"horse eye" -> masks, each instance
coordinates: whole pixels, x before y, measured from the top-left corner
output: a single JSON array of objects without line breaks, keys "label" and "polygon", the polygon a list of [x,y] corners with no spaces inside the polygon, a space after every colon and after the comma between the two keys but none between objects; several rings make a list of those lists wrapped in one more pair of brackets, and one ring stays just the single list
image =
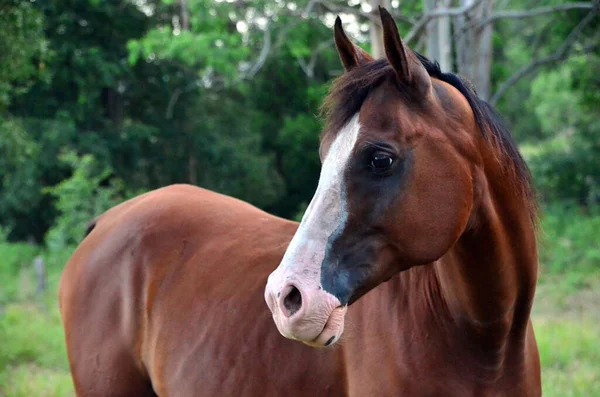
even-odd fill
[{"label": "horse eye", "polygon": [[371,162],[371,166],[375,171],[380,172],[385,171],[389,169],[393,163],[393,158],[390,156],[386,154],[380,153],[376,153],[372,158]]}]

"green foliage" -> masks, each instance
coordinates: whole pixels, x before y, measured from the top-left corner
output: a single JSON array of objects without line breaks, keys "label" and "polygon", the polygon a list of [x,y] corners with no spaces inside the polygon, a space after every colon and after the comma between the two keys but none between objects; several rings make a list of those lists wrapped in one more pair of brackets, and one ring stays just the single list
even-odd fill
[{"label": "green foliage", "polygon": [[561,135],[557,135],[544,141],[524,146],[523,151],[533,174],[534,180],[545,202],[566,201],[576,202],[582,205],[597,205],[600,201],[600,121],[593,119],[591,115],[582,115],[573,128]]},{"label": "green foliage", "polygon": [[600,271],[600,245],[598,245],[598,237],[600,233],[600,207],[583,209],[573,206],[553,205],[543,211],[542,222],[540,253],[540,261],[544,272],[555,273],[566,273],[571,269],[581,272],[588,271]]},{"label": "green foliage", "polygon": [[39,191],[38,172],[35,162],[40,152],[40,146],[27,132],[23,126],[18,120],[0,118],[0,169],[4,171],[0,176],[0,190],[3,194],[0,200],[0,215],[0,221],[4,224],[6,229],[12,229],[16,226],[14,217],[9,216],[13,213],[20,212],[19,207],[24,203],[34,204],[40,197]]},{"label": "green foliage", "polygon": [[45,59],[49,56],[44,38],[43,27],[43,15],[31,2],[15,0],[4,0],[0,6],[0,27],[2,27],[2,34],[0,34],[0,79],[0,113],[11,101],[12,96],[23,94],[28,91],[34,81],[33,78],[44,79],[49,78],[45,65]]},{"label": "green foliage", "polygon": [[314,133],[320,129],[320,123],[314,116],[309,115],[300,114],[294,117],[287,117],[281,130],[278,138],[282,150],[285,154],[281,160],[281,169],[283,174],[293,176],[293,178],[288,178],[287,191],[286,197],[297,205],[296,210],[298,210],[299,201],[303,199],[306,200],[305,190],[309,187],[316,190],[317,175],[319,175],[320,165],[318,154],[319,143],[318,135]]},{"label": "green foliage", "polygon": [[532,158],[529,163],[537,185],[545,201],[549,202],[556,200],[574,201],[584,205],[596,204],[600,202],[600,178],[598,171],[600,163],[596,153],[600,153],[597,148],[591,147],[587,142],[576,141],[572,144],[565,146],[559,150],[549,152],[541,150],[541,155]]},{"label": "green foliage", "polygon": [[[322,124],[316,115],[329,81],[342,71],[332,40],[331,21],[320,4],[314,4],[310,16],[300,18],[309,0],[290,3],[261,0],[246,2],[199,0],[152,0],[145,2],[83,0],[66,7],[59,0],[9,1],[0,5],[0,50],[10,66],[0,71],[0,86],[8,84],[11,90],[0,89],[6,98],[0,122],[0,224],[10,240],[43,239],[62,211],[57,197],[43,191],[72,176],[72,166],[57,159],[61,151],[74,152],[81,156],[92,155],[99,170],[110,170],[98,191],[121,190],[144,191],[179,182],[195,184],[246,200],[280,216],[294,217],[312,197],[319,173],[318,138]],[[499,106],[502,114],[512,123],[514,135],[533,149],[528,159],[543,201],[574,201],[586,206],[600,202],[600,126],[597,115],[600,98],[597,76],[600,60],[597,49],[580,52],[598,25],[593,23],[579,38],[568,61],[540,69],[509,90]],[[524,20],[504,19],[495,24],[492,80],[495,88],[535,56],[551,55],[588,11],[576,9],[557,16],[550,14]],[[400,2],[397,12],[411,19],[422,11],[422,2]],[[362,46],[369,48],[363,24],[353,32]],[[514,7],[526,8],[534,3],[520,0]],[[78,209],[83,219],[95,211]],[[400,22],[401,31],[409,29],[405,22]],[[546,0],[544,4],[557,4],[559,0]],[[349,7],[360,8],[354,1]]]},{"label": "green foliage", "polygon": [[4,242],[0,242],[0,275],[0,303],[0,307],[4,304],[10,301],[18,300],[24,297],[21,288],[22,286],[19,281],[20,276],[25,274],[30,267],[35,257],[39,252],[39,247],[25,243],[11,244]]},{"label": "green foliage", "polygon": [[8,237],[10,233],[10,229],[8,226],[4,226],[0,225],[0,243],[4,243],[8,241]]},{"label": "green foliage", "polygon": [[[525,150],[540,194],[544,202],[566,201],[587,205],[597,205],[600,201],[600,123],[597,118],[600,105],[599,84],[597,71],[600,66],[600,53],[597,46],[592,45],[597,38],[595,34],[600,26],[597,22],[591,24],[577,37],[569,57],[563,62],[554,62],[535,70],[510,89],[499,104],[500,111],[513,125],[513,134],[522,142],[526,142]],[[556,52],[570,33],[587,12],[570,11],[559,16],[552,14],[519,22],[503,21],[496,26],[495,47],[500,55],[494,58],[492,80],[498,86],[521,68],[529,65],[534,57],[542,59]],[[560,1],[551,1],[547,4],[558,4]],[[510,36],[510,46],[507,40]]]},{"label": "green foliage", "polygon": [[[316,142],[320,127],[316,119],[303,115],[315,113],[322,94],[318,89],[329,77],[330,64],[340,64],[331,48],[315,63],[313,80],[309,80],[297,62],[297,48],[317,46],[331,32],[320,21],[311,19],[286,32],[288,22],[298,22],[282,11],[281,19],[266,18],[272,33],[271,50],[259,74],[245,81],[265,43],[264,24],[257,22],[272,4],[266,0],[245,4],[232,13],[232,3],[201,0],[188,0],[189,30],[183,28],[179,3],[155,1],[142,5],[124,0],[115,2],[83,1],[68,7],[55,0],[36,0],[33,8],[43,16],[44,35],[52,61],[47,64],[51,79],[36,79],[27,93],[12,97],[9,113],[0,127],[2,135],[0,163],[0,224],[11,231],[9,238],[15,240],[33,238],[40,242],[62,211],[56,195],[44,194],[44,189],[58,184],[71,175],[71,167],[57,158],[63,150],[93,156],[99,168],[112,170],[104,184],[122,183],[131,191],[143,191],[174,183],[187,182],[236,196],[282,216],[291,216],[312,193],[314,180],[318,172]],[[294,148],[293,130],[302,134],[303,149]],[[299,180],[297,165],[308,165]],[[284,31],[285,40],[274,42],[274,36]],[[248,28],[238,30],[238,23]]]},{"label": "green foliage", "polygon": [[234,137],[219,137],[210,148],[210,152],[198,157],[204,161],[209,160],[226,165],[218,168],[205,167],[200,179],[200,185],[213,190],[224,192],[237,197],[244,197],[251,202],[263,207],[271,204],[280,197],[283,184],[281,177],[272,168],[273,161],[272,156],[260,156],[255,154],[260,150],[260,137],[254,134],[250,134]]},{"label": "green foliage", "polygon": [[[545,140],[530,143],[526,149],[530,166],[541,194],[546,201],[575,201],[583,205],[592,205],[600,203],[600,122],[597,117],[600,104],[597,94],[589,94],[591,86],[597,86],[596,77],[591,76],[589,70],[600,67],[600,57],[583,55],[572,58],[558,68],[539,74],[533,82],[527,107],[532,109],[539,121]],[[574,90],[575,85],[581,86],[583,90]]]},{"label": "green foliage", "polygon": [[50,248],[57,249],[72,244],[78,244],[84,236],[87,226],[94,218],[113,206],[124,200],[125,196],[123,184],[116,178],[109,179],[112,173],[110,169],[98,163],[92,155],[77,156],[74,152],[65,152],[60,157],[60,161],[69,165],[72,169],[72,175],[55,186],[46,188],[44,191],[56,198],[56,208],[59,214],[57,221],[48,233],[46,241]]},{"label": "green foliage", "polygon": [[0,223],[11,229],[11,236],[22,240],[40,237],[53,222],[55,211],[49,199],[42,191],[44,186],[54,185],[67,175],[65,168],[56,161],[58,154],[76,135],[74,124],[62,119],[51,120],[6,118],[0,121],[0,209]]},{"label": "green foliage", "polygon": [[574,128],[580,113],[578,92],[572,90],[573,78],[573,69],[569,64],[565,63],[556,69],[541,73],[534,79],[531,85],[531,94],[528,100],[527,106],[533,109],[536,116],[540,123],[544,136],[555,136],[558,132],[567,133]]},{"label": "green foliage", "polygon": [[139,39],[129,41],[127,45],[129,52],[129,62],[134,65],[141,59],[147,59],[170,60],[195,69],[200,76],[212,78],[214,73],[229,80],[237,78],[237,67],[238,63],[245,60],[250,54],[249,48],[242,43],[242,37],[237,31],[232,29],[227,14],[230,10],[229,4],[224,3],[220,4],[212,1],[190,1],[191,30],[185,30],[180,21],[175,27],[161,25],[147,32],[145,36]]}]

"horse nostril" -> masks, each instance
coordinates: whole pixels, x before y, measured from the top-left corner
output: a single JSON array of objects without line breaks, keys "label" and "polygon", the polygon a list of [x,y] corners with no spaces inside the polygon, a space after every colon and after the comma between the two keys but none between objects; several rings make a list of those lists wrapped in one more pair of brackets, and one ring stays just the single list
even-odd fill
[{"label": "horse nostril", "polygon": [[292,285],[289,291],[283,300],[283,304],[287,312],[287,316],[289,317],[293,315],[301,308],[302,304],[302,297],[300,291],[296,287]]}]

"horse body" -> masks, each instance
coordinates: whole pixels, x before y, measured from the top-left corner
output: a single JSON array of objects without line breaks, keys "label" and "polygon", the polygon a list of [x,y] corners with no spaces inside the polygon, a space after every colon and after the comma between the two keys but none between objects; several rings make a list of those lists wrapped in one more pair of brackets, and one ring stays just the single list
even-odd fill
[{"label": "horse body", "polygon": [[[317,352],[282,338],[272,324],[271,316],[262,298],[266,277],[280,260],[296,228],[296,224],[267,214],[243,202],[191,186],[177,185],[143,195],[114,208],[101,216],[66,266],[61,280],[60,299],[71,367],[78,396],[140,396],[157,394],[161,396],[280,395],[291,388],[319,394],[333,387],[344,390],[344,384],[335,384],[340,365],[336,365],[336,353]],[[280,368],[288,368],[286,374],[272,377]],[[312,366],[319,368],[318,372],[310,371]]]},{"label": "horse body", "polygon": [[[273,325],[271,316],[262,299],[266,279],[280,261],[298,225],[267,214],[243,202],[192,186],[176,185],[145,194],[112,209],[103,215],[67,264],[61,282],[61,305],[71,368],[78,396],[208,396],[223,395],[268,396],[288,395],[301,396],[390,396],[399,395],[422,396],[528,395],[514,390],[535,368],[532,362],[506,376],[506,382],[490,379],[483,364],[468,359],[472,355],[464,350],[463,330],[453,327],[440,309],[439,285],[434,267],[417,267],[397,275],[368,294],[349,309],[347,332],[340,344],[330,349],[315,349],[282,338]],[[523,357],[530,339],[519,336],[508,343],[515,352],[511,357]],[[485,392],[491,383],[493,392]]]},{"label": "horse body", "polygon": [[537,274],[535,207],[528,170],[507,130],[497,121],[494,113],[466,83],[404,47],[390,13],[381,10],[387,60],[375,60],[348,39],[337,20],[334,40],[346,72],[336,81],[326,102],[329,112],[320,150],[323,165],[318,188],[300,224],[272,216],[244,202],[195,187],[178,185],[156,190],[123,203],[100,216],[66,266],[60,284],[60,302],[70,365],[78,396],[298,396],[513,396],[536,397],[541,395],[539,357],[530,318]]}]

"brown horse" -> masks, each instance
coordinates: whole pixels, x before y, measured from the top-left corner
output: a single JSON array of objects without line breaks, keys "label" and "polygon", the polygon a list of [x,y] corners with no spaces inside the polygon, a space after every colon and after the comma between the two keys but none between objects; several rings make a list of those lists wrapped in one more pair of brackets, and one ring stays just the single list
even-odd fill
[{"label": "brown horse", "polygon": [[[70,364],[78,396],[541,396],[539,359],[530,316],[537,274],[535,210],[528,171],[509,134],[492,111],[465,82],[409,50],[401,40],[391,15],[381,9],[387,60],[375,60],[348,40],[337,20],[334,39],[346,73],[336,81],[326,102],[327,126],[321,142],[322,171],[317,190],[300,225],[267,214],[244,202],[194,187],[177,185],[150,192],[117,206],[100,216],[69,262],[61,279],[60,300]],[[334,346],[318,350],[308,346]]]}]

